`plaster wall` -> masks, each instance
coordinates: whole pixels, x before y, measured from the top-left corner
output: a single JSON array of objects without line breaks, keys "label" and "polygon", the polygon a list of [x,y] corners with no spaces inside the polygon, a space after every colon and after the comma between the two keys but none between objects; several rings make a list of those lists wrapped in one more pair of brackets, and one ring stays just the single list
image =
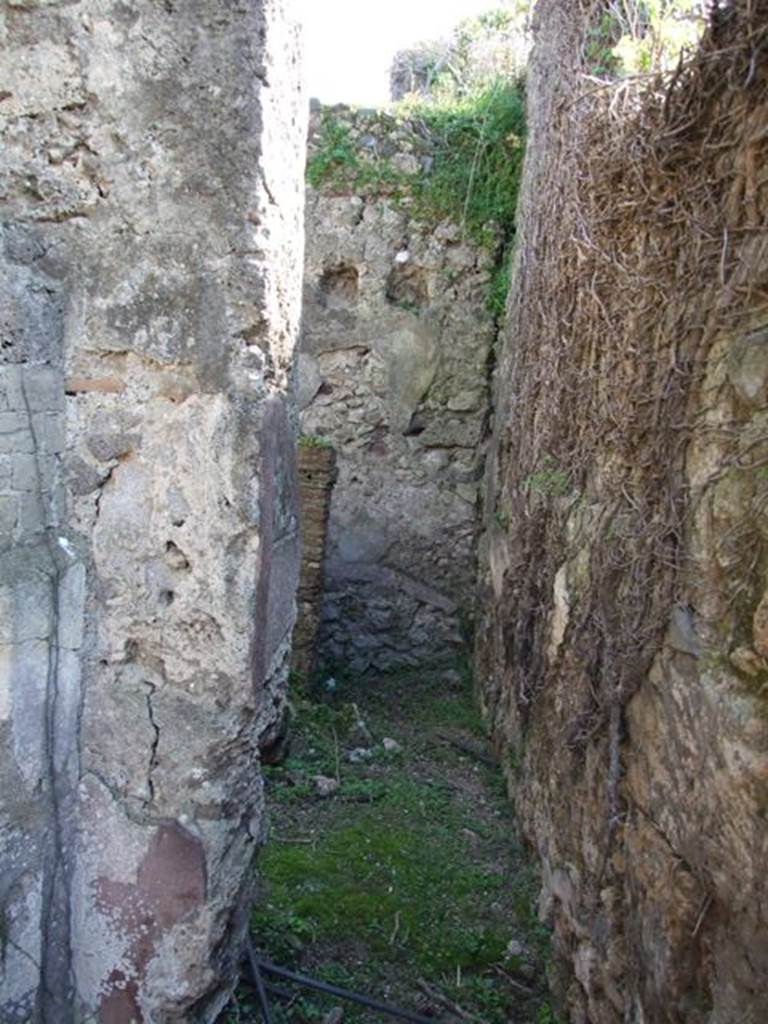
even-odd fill
[{"label": "plaster wall", "polygon": [[298,85],[296,33],[280,2],[47,1],[4,4],[0,13],[0,123],[5,151],[0,176],[0,719],[0,1017],[6,1023],[213,1020],[235,973],[237,944],[245,926],[254,852],[264,835],[259,742],[281,711],[298,568],[292,416],[287,381],[298,321],[302,227],[303,102]]}]

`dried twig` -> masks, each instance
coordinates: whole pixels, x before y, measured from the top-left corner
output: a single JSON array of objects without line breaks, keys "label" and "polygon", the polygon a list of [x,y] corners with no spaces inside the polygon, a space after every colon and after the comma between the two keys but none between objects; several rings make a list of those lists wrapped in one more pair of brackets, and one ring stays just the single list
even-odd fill
[{"label": "dried twig", "polygon": [[461,1019],[467,1021],[477,1024],[486,1024],[483,1020],[465,1009],[455,1002],[434,986],[430,984],[423,979],[418,979],[416,984],[421,991],[431,999],[445,1007]]},{"label": "dried twig", "polygon": [[[599,876],[612,873],[610,852],[623,820],[621,774],[625,710],[661,647],[675,601],[701,608],[715,599],[725,617],[752,587],[767,550],[758,525],[768,486],[755,471],[768,464],[768,438],[744,432],[750,412],[727,408],[724,339],[747,336],[768,303],[765,275],[768,240],[768,127],[765,123],[766,73],[755,56],[768,37],[768,27],[754,6],[735,0],[728,23],[706,37],[698,54],[686,56],[666,79],[592,82],[577,74],[548,113],[547,146],[529,151],[530,205],[522,209],[518,230],[521,257],[509,301],[515,344],[501,354],[497,416],[497,502],[510,522],[505,590],[491,611],[493,644],[480,651],[492,683],[485,699],[499,737],[509,736],[510,716],[521,733],[544,705],[549,716],[556,701],[562,727],[547,749],[547,729],[540,730],[539,759],[552,755],[552,796],[560,778],[558,757],[565,746],[562,773],[571,780],[588,745],[600,751],[605,816],[593,838],[603,846]],[[756,495],[739,519],[719,524],[716,557],[737,559],[739,571],[716,581],[700,572],[689,556],[691,534],[711,511],[713,489],[733,472],[750,474]],[[549,655],[555,575],[568,563],[569,586],[579,590],[556,659]],[[689,483],[690,455],[706,450],[708,479]],[[543,469],[547,458],[571,490],[564,494]]]},{"label": "dried twig", "polygon": [[523,993],[527,995],[531,995],[535,992],[532,987],[525,984],[512,977],[509,973],[497,965],[495,967],[496,972],[504,978],[507,984]]},{"label": "dried twig", "polygon": [[499,768],[499,762],[496,757],[479,749],[478,745],[464,739],[443,733],[438,733],[438,738],[458,751],[469,755],[489,767],[494,768]]}]

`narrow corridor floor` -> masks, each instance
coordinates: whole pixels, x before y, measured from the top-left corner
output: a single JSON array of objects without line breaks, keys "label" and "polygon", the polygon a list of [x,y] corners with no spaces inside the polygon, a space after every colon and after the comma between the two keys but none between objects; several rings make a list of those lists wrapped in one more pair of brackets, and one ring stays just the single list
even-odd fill
[{"label": "narrow corridor floor", "polygon": [[[548,938],[536,915],[537,878],[522,851],[500,770],[484,737],[466,679],[455,669],[394,675],[335,685],[320,700],[294,694],[290,755],[280,766],[266,769],[271,838],[260,860],[260,898],[251,922],[253,942],[263,958],[443,1022],[547,1024],[552,1021],[545,976]],[[270,997],[274,1023],[373,1022],[387,1019],[378,1013],[289,986],[291,1000]],[[259,1020],[254,997],[243,987],[224,1018],[226,1024]]]}]

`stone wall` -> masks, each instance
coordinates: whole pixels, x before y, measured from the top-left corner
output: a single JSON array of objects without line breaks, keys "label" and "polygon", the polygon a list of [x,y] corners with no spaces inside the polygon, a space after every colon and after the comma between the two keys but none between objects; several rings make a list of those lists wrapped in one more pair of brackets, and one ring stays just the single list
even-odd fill
[{"label": "stone wall", "polygon": [[[454,656],[463,643],[461,623],[473,606],[477,499],[483,460],[483,431],[488,409],[487,368],[494,337],[494,320],[485,308],[494,255],[470,242],[457,223],[427,224],[414,215],[407,196],[398,199],[375,186],[352,190],[331,182],[308,191],[303,325],[299,361],[299,395],[302,432],[329,438],[338,454],[338,475],[331,506],[320,655],[327,661],[355,671],[390,668]],[[386,158],[394,169],[411,173],[430,160],[429,146],[411,126],[386,113],[317,110],[311,119],[310,156],[318,151],[327,118],[347,129],[360,160]]]},{"label": "stone wall", "polygon": [[297,560],[293,434],[285,394],[298,318],[304,124],[297,86],[295,34],[277,1],[253,0],[242,4],[52,0],[5,4],[0,13],[0,114],[4,151],[0,182],[0,999],[2,1022],[212,1021],[235,974],[238,943],[245,925],[253,855],[264,828],[258,745],[280,711],[294,606]]},{"label": "stone wall", "polygon": [[766,6],[737,2],[716,10],[700,51],[662,83],[597,84],[588,58],[596,30],[585,5],[539,0],[536,48],[529,77],[530,135],[520,215],[519,248],[495,384],[496,416],[488,463],[477,674],[480,695],[505,763],[523,829],[543,865],[542,911],[554,925],[555,981],[565,1020],[589,1024],[755,1024],[768,1018],[768,839],[767,592],[766,489],[768,197],[764,173],[768,116],[766,68],[749,42],[765,31]]}]

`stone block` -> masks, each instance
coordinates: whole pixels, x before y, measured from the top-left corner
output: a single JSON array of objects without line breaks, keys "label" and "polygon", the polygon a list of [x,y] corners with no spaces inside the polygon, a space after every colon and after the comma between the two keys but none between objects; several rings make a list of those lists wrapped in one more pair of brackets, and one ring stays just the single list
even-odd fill
[{"label": "stone block", "polygon": [[64,391],[62,377],[59,371],[51,367],[33,367],[26,370],[24,377],[24,387],[29,408],[31,412],[56,412],[63,410],[64,400]]},{"label": "stone block", "polygon": [[[0,854],[13,879],[13,884],[7,885],[4,894],[5,921],[10,925],[6,934],[6,948],[3,960],[3,994],[12,1010],[4,1012],[3,1024],[24,1024],[33,1018],[36,991],[39,980],[39,965],[42,958],[42,946],[39,925],[44,905],[44,880],[42,872],[35,863],[35,848],[39,847],[43,828],[40,822],[44,805],[42,801],[36,803],[31,801],[23,806],[29,823],[25,833],[23,846],[11,841],[7,850],[0,848]],[[18,773],[12,774],[13,784],[18,786]]]},{"label": "stone block", "polygon": [[93,456],[101,462],[109,462],[128,453],[140,444],[140,434],[121,431],[108,431],[89,434],[86,440],[87,448]]},{"label": "stone block", "polygon": [[85,566],[81,563],[74,563],[60,576],[58,605],[59,609],[58,634],[59,647],[72,651],[78,650],[82,646],[84,627],[85,581],[86,581]]},{"label": "stone block", "polygon": [[[51,40],[36,40],[31,44],[16,49],[13,61],[8,63],[3,83],[10,94],[7,103],[8,113],[16,116],[35,115],[54,109],[84,102],[83,81],[74,52],[63,41],[56,43]],[[24,3],[24,7],[35,6]]]},{"label": "stone block", "polygon": [[27,539],[43,532],[46,526],[46,511],[43,496],[36,491],[20,493],[19,498],[19,509],[17,525],[17,533],[19,537]]},{"label": "stone block", "polygon": [[479,389],[462,391],[453,396],[448,400],[447,405],[448,409],[455,411],[472,411],[478,409],[483,402],[483,394]]},{"label": "stone block", "polygon": [[14,715],[13,722],[14,755],[18,771],[28,784],[33,786],[40,784],[45,776],[45,703],[48,687],[50,665],[48,643],[44,640],[30,640],[13,648],[12,678]]},{"label": "stone block", "polygon": [[19,513],[19,500],[17,496],[10,494],[0,494],[0,545],[6,543],[15,530],[17,525]]},{"label": "stone block", "polygon": [[[59,350],[63,331],[63,320],[64,314],[60,286],[35,266],[22,266],[5,260],[0,252],[0,307],[3,311],[3,319],[0,323],[0,338],[4,348],[16,363],[46,361]],[[23,399],[11,405],[11,408],[24,408]]]},{"label": "stone block", "polygon": [[5,615],[0,626],[0,643],[21,644],[37,640],[45,640],[50,636],[53,611],[50,588],[46,580],[30,579],[0,589],[0,607]]},{"label": "stone block", "polygon": [[30,431],[21,431],[14,433],[0,434],[0,454],[24,453],[31,454],[35,451],[35,445],[33,437]]},{"label": "stone block", "polygon": [[101,467],[97,468],[79,456],[72,454],[65,459],[65,479],[66,485],[72,494],[79,496],[91,493],[100,487],[109,473],[109,467]]},{"label": "stone block", "polygon": [[23,411],[9,411],[0,413],[0,435],[13,435],[24,431],[28,429],[28,419],[26,415]]},{"label": "stone block", "polygon": [[35,413],[33,417],[34,433],[37,444],[41,452],[56,454],[62,452],[65,446],[64,420],[62,415],[54,413]]},{"label": "stone block", "polygon": [[12,485],[15,491],[34,491],[38,489],[38,473],[36,459],[34,455],[23,454],[12,456],[12,463],[13,470]]},{"label": "stone block", "polygon": [[62,648],[59,653],[56,665],[57,675],[57,741],[54,753],[54,767],[60,779],[67,773],[72,783],[77,782],[77,767],[78,733],[80,721],[82,669],[80,657],[77,650]]},{"label": "stone block", "polygon": [[764,405],[768,394],[768,326],[752,332],[734,343],[727,360],[727,372],[732,385],[743,402],[750,405],[760,407]]},{"label": "stone block", "polygon": [[297,360],[297,398],[300,411],[308,406],[315,397],[322,384],[322,374],[317,359],[308,353],[299,353]]},{"label": "stone block", "polygon": [[0,410],[26,410],[22,385],[22,367],[15,365],[0,367]]}]

